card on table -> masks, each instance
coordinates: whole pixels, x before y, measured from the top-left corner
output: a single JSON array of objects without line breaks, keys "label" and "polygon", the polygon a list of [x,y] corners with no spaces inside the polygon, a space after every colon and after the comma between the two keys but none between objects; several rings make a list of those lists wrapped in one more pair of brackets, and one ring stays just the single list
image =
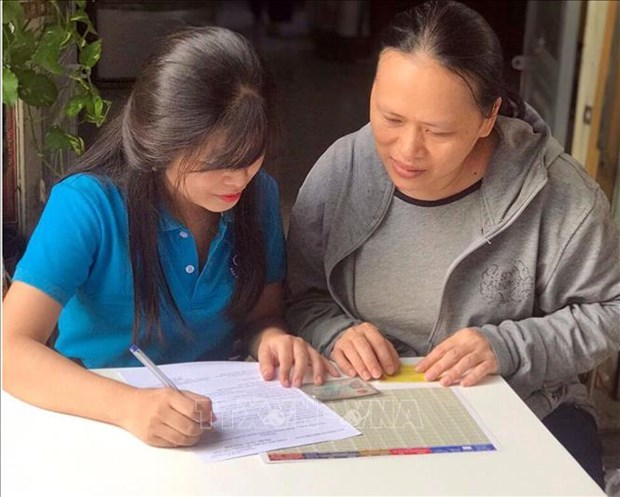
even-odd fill
[{"label": "card on table", "polygon": [[323,385],[312,385],[314,384],[303,385],[300,389],[317,400],[323,401],[344,399],[374,395],[380,392],[371,385],[360,378],[347,378],[328,382]]},{"label": "card on table", "polygon": [[394,375],[386,375],[380,379],[385,382],[425,382],[426,380],[424,374],[415,370],[415,365],[405,364],[401,364],[398,372]]}]

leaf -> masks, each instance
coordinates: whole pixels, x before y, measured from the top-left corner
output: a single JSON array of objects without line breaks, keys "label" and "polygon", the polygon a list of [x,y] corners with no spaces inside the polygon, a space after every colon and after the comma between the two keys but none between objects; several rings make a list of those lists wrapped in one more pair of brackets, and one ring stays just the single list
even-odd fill
[{"label": "leaf", "polygon": [[23,8],[18,0],[12,0],[10,1],[6,0],[2,2],[2,7],[3,24],[12,24],[16,26],[20,25],[23,23],[25,15]]},{"label": "leaf", "polygon": [[104,105],[104,109],[102,114],[104,119],[108,118],[107,117],[107,115],[112,105],[112,101],[110,100],[104,99],[103,101]]},{"label": "leaf", "polygon": [[111,107],[112,103],[110,100],[103,99],[102,102],[102,107],[101,111],[94,122],[94,124],[98,127],[102,126],[105,122],[107,118],[108,113]]},{"label": "leaf", "polygon": [[82,138],[76,135],[66,134],[67,140],[68,138],[70,148],[78,155],[82,155],[85,150],[85,144]]},{"label": "leaf", "polygon": [[76,0],[76,2],[77,6],[81,9],[84,9],[86,6],[86,0]]},{"label": "leaf", "polygon": [[44,69],[53,74],[57,75],[61,74],[65,71],[59,61],[62,47],[65,37],[65,31],[59,26],[53,26],[45,30],[41,38],[32,58],[34,62]]},{"label": "leaf", "polygon": [[48,151],[53,150],[59,150],[69,148],[71,145],[68,135],[60,127],[56,125],[49,129],[46,133],[44,140],[44,150]]},{"label": "leaf", "polygon": [[98,40],[83,48],[80,53],[79,59],[79,63],[87,67],[93,67],[99,60],[101,56],[102,44],[102,40]]},{"label": "leaf", "polygon": [[3,93],[2,95],[3,103],[9,106],[14,105],[17,100],[18,96],[18,84],[19,84],[17,76],[9,69],[5,67],[3,70],[2,80],[3,79],[2,85],[2,89]]},{"label": "leaf", "polygon": [[88,97],[84,95],[76,95],[71,97],[67,103],[65,107],[65,114],[69,117],[74,117],[79,114],[79,113],[86,105],[88,101]]},{"label": "leaf", "polygon": [[52,105],[56,100],[58,96],[58,91],[54,82],[48,77],[42,74],[37,73],[31,70],[25,70],[20,75],[19,80],[18,95],[24,102],[35,107],[46,107]]},{"label": "leaf", "polygon": [[69,19],[73,22],[82,22],[86,23],[89,19],[88,15],[86,13],[83,9],[84,8],[79,8]]},{"label": "leaf", "polygon": [[17,32],[13,43],[10,49],[10,60],[12,66],[24,66],[31,58],[35,50],[36,44],[33,31],[22,31],[21,32]]},{"label": "leaf", "polygon": [[72,36],[72,32],[70,26],[68,29],[63,31],[63,38],[61,41],[61,45],[60,43],[61,48],[66,48],[67,45],[71,42]]},{"label": "leaf", "polygon": [[101,97],[96,96],[87,104],[85,117],[85,121],[92,123],[99,127],[106,121],[108,113],[111,107],[112,103],[110,100],[103,99],[99,100]]},{"label": "leaf", "polygon": [[98,128],[102,124],[105,119],[104,109],[106,105],[103,99],[99,95],[95,87],[91,87],[91,94],[88,99],[86,105],[85,121],[95,124]]},{"label": "leaf", "polygon": [[103,99],[99,96],[98,95],[93,98],[94,110],[94,112],[96,116],[101,116],[103,109],[104,106]]},{"label": "leaf", "polygon": [[3,38],[2,42],[3,62],[8,63],[11,52],[11,48],[14,42],[15,38],[15,34],[10,25],[6,24],[2,28],[3,34],[2,32]]},{"label": "leaf", "polygon": [[85,25],[87,29],[86,28],[86,33],[91,33],[96,34],[95,29],[88,15],[83,8],[79,8],[69,20],[75,23],[79,22]]}]

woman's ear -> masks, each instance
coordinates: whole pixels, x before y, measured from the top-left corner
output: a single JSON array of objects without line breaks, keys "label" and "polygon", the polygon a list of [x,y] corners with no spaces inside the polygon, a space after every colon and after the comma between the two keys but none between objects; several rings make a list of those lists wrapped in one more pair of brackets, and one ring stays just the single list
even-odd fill
[{"label": "woman's ear", "polygon": [[498,97],[494,103],[491,111],[491,115],[484,119],[481,127],[479,136],[482,138],[487,137],[491,132],[494,126],[502,102],[502,98]]}]

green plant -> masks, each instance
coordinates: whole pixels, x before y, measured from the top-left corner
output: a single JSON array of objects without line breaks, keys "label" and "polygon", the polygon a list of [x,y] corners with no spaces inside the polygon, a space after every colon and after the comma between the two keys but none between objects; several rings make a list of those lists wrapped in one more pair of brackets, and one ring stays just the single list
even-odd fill
[{"label": "green plant", "polygon": [[[84,151],[84,141],[78,136],[69,132],[76,119],[95,124],[98,128],[105,121],[111,102],[102,98],[98,90],[91,80],[92,69],[101,57],[102,40],[94,39],[96,32],[85,10],[86,0],[65,1],[47,0],[31,0],[27,2],[12,0],[3,2],[3,103],[12,107],[20,98],[26,105],[26,119],[32,127],[34,144],[43,162],[55,175],[60,176],[64,172],[63,151],[70,149],[80,156]],[[34,130],[37,123],[43,127],[43,138],[38,138]],[[46,109],[43,117],[36,118],[32,108]],[[73,49],[78,56],[69,61]]]}]

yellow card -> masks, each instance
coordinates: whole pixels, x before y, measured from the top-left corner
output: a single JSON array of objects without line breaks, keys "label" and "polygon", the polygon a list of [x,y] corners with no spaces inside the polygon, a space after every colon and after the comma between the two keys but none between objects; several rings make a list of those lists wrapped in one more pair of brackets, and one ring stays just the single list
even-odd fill
[{"label": "yellow card", "polygon": [[406,364],[408,365],[401,364],[400,368],[397,374],[389,376],[382,377],[380,381],[389,382],[425,382],[424,373],[420,373],[416,371],[414,365]]}]

